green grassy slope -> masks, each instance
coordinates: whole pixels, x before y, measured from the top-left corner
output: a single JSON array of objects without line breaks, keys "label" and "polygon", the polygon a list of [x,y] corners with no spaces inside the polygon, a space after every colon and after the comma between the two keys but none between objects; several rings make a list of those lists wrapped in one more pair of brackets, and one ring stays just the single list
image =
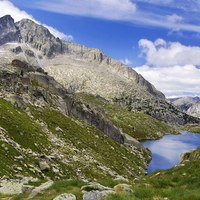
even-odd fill
[{"label": "green grassy slope", "polygon": [[[140,149],[136,149],[136,153],[131,152],[123,146],[116,143],[94,128],[85,123],[75,118],[69,117],[53,109],[47,109],[36,107],[29,105],[29,109],[32,116],[31,118],[24,112],[16,108],[6,101],[0,98],[0,125],[6,138],[15,142],[21,147],[17,149],[11,143],[11,145],[0,139],[0,147],[1,157],[0,165],[1,167],[0,176],[7,175],[13,176],[17,173],[12,168],[13,164],[23,168],[21,174],[25,175],[38,176],[32,172],[27,165],[31,164],[38,168],[39,166],[40,155],[44,154],[48,156],[53,156],[54,160],[49,163],[51,170],[47,172],[43,172],[44,175],[54,179],[58,176],[52,172],[52,166],[55,165],[60,169],[63,177],[68,178],[94,178],[99,179],[111,177],[117,174],[130,179],[134,176],[138,176],[141,171],[140,167],[145,169],[145,160],[141,159],[141,155],[145,157],[147,156],[146,152],[142,152]],[[15,156],[23,156],[24,160],[23,162],[15,161]],[[58,127],[62,130],[62,134],[55,129]],[[67,164],[62,161],[67,159]]]}]

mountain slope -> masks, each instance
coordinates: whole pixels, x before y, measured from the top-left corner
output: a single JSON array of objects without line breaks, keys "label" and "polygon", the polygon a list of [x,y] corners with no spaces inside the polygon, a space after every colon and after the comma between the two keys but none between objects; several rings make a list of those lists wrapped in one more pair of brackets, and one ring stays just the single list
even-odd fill
[{"label": "mountain slope", "polygon": [[148,149],[132,138],[131,140],[126,141],[120,130],[116,127],[103,111],[94,107],[89,107],[82,102],[76,100],[73,94],[68,93],[66,89],[49,76],[40,68],[32,66],[18,60],[13,60],[12,64],[8,65],[0,65],[0,133],[1,169],[0,176],[5,175],[11,177],[31,176],[44,179],[48,177],[52,179],[75,178],[85,180],[103,177],[111,177],[116,178],[122,176],[129,179],[143,173],[150,155]]}]

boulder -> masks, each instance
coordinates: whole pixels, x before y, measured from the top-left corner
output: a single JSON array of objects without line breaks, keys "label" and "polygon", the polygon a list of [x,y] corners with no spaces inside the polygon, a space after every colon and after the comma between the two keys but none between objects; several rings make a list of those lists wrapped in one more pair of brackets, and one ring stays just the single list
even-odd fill
[{"label": "boulder", "polygon": [[76,196],[72,194],[63,193],[65,194],[62,194],[53,199],[54,200],[76,200]]},{"label": "boulder", "polygon": [[39,164],[41,170],[44,171],[49,171],[50,169],[50,167],[46,161],[40,161]]},{"label": "boulder", "polygon": [[1,186],[2,186],[0,189],[0,193],[5,194],[13,195],[16,194],[23,194],[23,189],[22,191],[23,185],[24,184],[16,180],[5,180],[1,182]]},{"label": "boulder", "polygon": [[51,180],[47,181],[49,182],[44,183],[38,187],[34,188],[28,198],[28,199],[32,198],[38,194],[41,190],[44,190],[52,186],[54,182]]},{"label": "boulder", "polygon": [[108,196],[108,194],[116,193],[116,192],[112,190],[108,190],[100,191],[97,190],[95,191],[86,192],[83,196],[83,200],[99,200],[107,196]]}]

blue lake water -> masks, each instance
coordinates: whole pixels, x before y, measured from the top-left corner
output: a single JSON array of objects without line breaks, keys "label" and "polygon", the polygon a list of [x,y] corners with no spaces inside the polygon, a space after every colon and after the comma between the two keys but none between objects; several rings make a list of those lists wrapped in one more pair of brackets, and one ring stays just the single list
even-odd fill
[{"label": "blue lake water", "polygon": [[182,132],[182,134],[178,135],[166,135],[162,137],[164,138],[157,140],[149,140],[141,142],[144,145],[150,149],[152,153],[152,160],[149,164],[147,172],[149,173],[153,171],[158,170],[167,169],[173,167],[173,166],[178,164],[180,157],[181,153],[195,148],[199,146],[200,146],[200,134],[196,134],[187,132]]}]

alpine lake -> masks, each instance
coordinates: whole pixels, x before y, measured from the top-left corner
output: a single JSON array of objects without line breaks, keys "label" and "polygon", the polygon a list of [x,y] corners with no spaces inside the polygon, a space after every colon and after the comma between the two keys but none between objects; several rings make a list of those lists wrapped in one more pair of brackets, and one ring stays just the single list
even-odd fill
[{"label": "alpine lake", "polygon": [[174,167],[176,165],[178,165],[180,158],[181,153],[186,152],[199,146],[200,146],[200,134],[198,134],[187,132],[181,132],[181,134],[177,135],[164,135],[162,139],[156,140],[151,140],[141,141],[142,144],[149,148],[152,153],[152,159],[148,166],[147,172],[149,173],[154,171],[157,170],[162,170]]}]

